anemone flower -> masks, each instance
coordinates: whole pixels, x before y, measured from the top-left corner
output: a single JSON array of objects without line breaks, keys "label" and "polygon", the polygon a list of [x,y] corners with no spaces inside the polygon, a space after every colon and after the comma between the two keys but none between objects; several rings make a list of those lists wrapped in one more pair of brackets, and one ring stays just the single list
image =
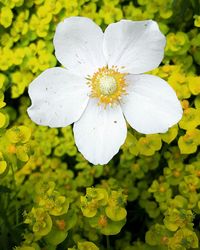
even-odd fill
[{"label": "anemone flower", "polygon": [[117,152],[126,139],[127,131],[126,121],[137,131],[144,134],[163,133],[182,118],[182,109],[174,91],[167,82],[156,76],[143,73],[158,67],[164,55],[165,39],[156,22],[151,20],[139,21],[122,20],[109,25],[104,32],[92,20],[82,17],[71,17],[58,24],[54,38],[55,54],[58,60],[64,67],[56,67],[48,69],[38,76],[29,86],[29,93],[32,103],[28,110],[29,117],[37,124],[52,127],[64,127],[74,123],[73,130],[76,144],[79,150],[87,160],[94,164],[107,164]]}]

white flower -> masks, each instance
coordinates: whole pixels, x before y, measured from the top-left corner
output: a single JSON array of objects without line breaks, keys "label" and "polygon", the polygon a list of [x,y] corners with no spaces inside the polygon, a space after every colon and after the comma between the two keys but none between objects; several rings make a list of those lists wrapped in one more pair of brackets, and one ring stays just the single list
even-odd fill
[{"label": "white flower", "polygon": [[165,132],[182,118],[182,109],[174,91],[165,81],[158,77],[147,74],[141,74],[157,67],[163,58],[165,42],[165,37],[159,30],[157,23],[151,20],[143,21],[131,21],[125,20],[109,25],[104,33],[92,20],[82,17],[71,17],[66,19],[57,26],[54,39],[55,53],[58,60],[65,68],[56,67],[46,70],[29,85],[29,94],[33,104],[28,109],[29,116],[35,123],[52,127],[64,127],[74,123],[73,130],[77,147],[87,160],[94,164],[106,164],[119,150],[120,146],[124,143],[127,133],[126,120],[136,131],[147,134]]}]

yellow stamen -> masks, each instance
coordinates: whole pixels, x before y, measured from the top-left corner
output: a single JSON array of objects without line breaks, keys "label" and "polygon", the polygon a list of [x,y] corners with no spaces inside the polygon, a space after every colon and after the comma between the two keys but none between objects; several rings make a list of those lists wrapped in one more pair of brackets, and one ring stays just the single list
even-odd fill
[{"label": "yellow stamen", "polygon": [[113,104],[117,104],[121,98],[122,95],[126,95],[126,89],[127,83],[126,85],[125,79],[126,73],[120,73],[117,67],[113,66],[112,68],[105,67],[99,68],[97,72],[90,78],[88,83],[91,88],[91,97],[100,99],[98,104],[102,104],[106,107],[107,105],[112,106]]}]

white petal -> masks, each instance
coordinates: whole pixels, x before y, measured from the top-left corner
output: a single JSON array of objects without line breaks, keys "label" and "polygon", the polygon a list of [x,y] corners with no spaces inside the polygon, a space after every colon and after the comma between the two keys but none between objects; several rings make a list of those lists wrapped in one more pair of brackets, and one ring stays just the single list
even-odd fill
[{"label": "white petal", "polygon": [[54,38],[55,54],[58,60],[69,70],[74,74],[84,76],[91,75],[101,67],[105,66],[106,62],[103,53],[103,33],[100,27],[88,18],[82,17],[71,17],[66,19],[57,26]]},{"label": "white petal", "polygon": [[128,95],[123,97],[122,104],[122,109],[127,120],[130,125],[139,132],[146,134],[159,133],[166,132],[168,128],[177,123],[181,119],[182,115],[182,109],[179,100],[178,100],[174,91],[168,84],[167,82],[158,77],[151,75],[143,74],[145,75],[128,75],[126,78],[128,85],[127,91]]},{"label": "white petal", "polygon": [[162,60],[164,53],[165,41],[165,37],[160,31],[158,26],[156,22],[151,20],[143,21],[138,21],[120,20],[122,21],[109,25],[105,31],[104,38],[104,42],[103,47],[105,56],[107,60],[109,67],[114,65],[120,67],[125,67],[120,71],[135,74],[143,73],[155,68],[159,65]]},{"label": "white petal", "polygon": [[83,77],[81,77],[69,74],[66,69],[60,68],[52,68],[46,70],[40,75],[30,84],[29,89],[29,93],[32,103],[32,104],[28,109],[28,113],[31,119],[37,124],[42,125],[53,127],[64,127],[78,120],[82,114],[84,110],[87,105],[88,99],[88,92],[89,90],[87,84],[84,84],[85,80]]},{"label": "white petal", "polygon": [[125,141],[127,132],[126,123],[119,105],[114,107],[106,107],[106,109],[102,106],[98,106],[97,100],[91,98],[85,111],[81,117],[74,125],[74,131],[75,141],[77,146],[79,150],[83,155],[86,159],[95,165],[100,164],[107,164],[112,158],[118,152],[120,147]]}]

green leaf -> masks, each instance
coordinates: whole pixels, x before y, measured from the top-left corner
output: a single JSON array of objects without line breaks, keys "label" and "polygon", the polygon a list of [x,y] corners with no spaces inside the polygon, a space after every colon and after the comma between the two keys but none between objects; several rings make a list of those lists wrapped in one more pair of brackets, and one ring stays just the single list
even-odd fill
[{"label": "green leaf", "polygon": [[11,193],[12,190],[9,188],[5,186],[1,185],[0,186],[0,193]]}]

